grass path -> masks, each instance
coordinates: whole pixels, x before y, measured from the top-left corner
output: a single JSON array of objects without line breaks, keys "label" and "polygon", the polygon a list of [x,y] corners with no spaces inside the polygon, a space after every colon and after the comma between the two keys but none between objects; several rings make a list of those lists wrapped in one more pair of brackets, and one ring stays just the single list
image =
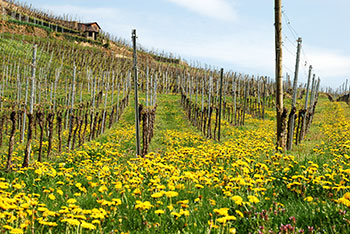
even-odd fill
[{"label": "grass path", "polygon": [[[154,135],[150,145],[149,152],[162,153],[167,149],[166,135],[168,131],[175,131],[184,133],[189,132],[198,136],[205,138],[195,127],[193,127],[184,114],[180,101],[180,96],[176,95],[172,95],[158,94],[156,117],[155,124]],[[312,157],[313,147],[321,142],[324,138],[320,131],[324,117],[324,112],[332,111],[329,104],[327,106],[328,99],[320,98],[319,104],[317,106],[313,123],[304,141],[298,146],[293,145],[293,150],[290,152],[297,156],[298,161],[303,159]],[[126,129],[135,128],[135,117],[133,97],[131,97],[129,106],[127,107],[120,120],[111,130],[106,131],[106,133],[97,140],[103,142],[108,141],[109,136],[114,129]],[[251,130],[257,128],[259,122],[265,120],[256,120],[248,122],[245,126],[235,128],[226,121],[222,119],[222,142],[223,142],[236,137],[233,132],[240,130]],[[127,154],[135,155],[135,134],[133,138],[123,146]],[[142,148],[142,125],[140,135]],[[268,124],[271,124],[271,122],[264,121]],[[141,102],[143,97],[141,96]],[[269,118],[274,118],[270,116]]]},{"label": "grass path", "polygon": [[191,132],[194,134],[200,134],[190,123],[186,118],[183,112],[182,107],[180,103],[180,96],[176,95],[159,95],[158,105],[156,114],[155,129],[155,134],[151,142],[150,147],[150,152],[160,153],[165,151],[167,147],[166,140],[166,135],[167,131],[173,131],[175,130],[181,132]]},{"label": "grass path", "polygon": [[[165,152],[167,148],[166,139],[166,135],[168,131],[190,132],[193,134],[200,136],[200,132],[190,124],[183,112],[182,106],[180,104],[180,96],[176,95],[172,95],[158,94],[157,99],[158,106],[157,107],[155,124],[154,135],[150,144],[149,152],[159,153],[161,154]],[[104,135],[100,137],[97,141],[104,143],[111,140],[111,136],[120,131],[128,131],[131,129],[135,132],[135,115],[133,97],[132,97],[128,106],[123,113],[119,122],[109,130],[106,131]],[[135,134],[133,134],[133,137],[123,142],[122,148],[124,153],[127,158],[134,157],[135,153]],[[142,125],[140,131],[141,145],[142,149]]]}]

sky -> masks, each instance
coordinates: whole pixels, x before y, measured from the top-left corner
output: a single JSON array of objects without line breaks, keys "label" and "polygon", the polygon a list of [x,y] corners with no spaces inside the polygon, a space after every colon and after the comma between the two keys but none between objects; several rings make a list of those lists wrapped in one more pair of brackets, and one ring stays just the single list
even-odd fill
[{"label": "sky", "polygon": [[[20,0],[36,8],[48,10],[57,15],[69,14],[74,18],[84,22],[98,22],[104,31],[127,40],[131,40],[131,30],[136,28],[139,42],[145,48],[161,51],[170,52],[193,64],[209,65],[213,68],[223,68],[227,71],[241,72],[246,74],[268,76],[274,79],[275,63],[274,6],[274,1],[258,0],[113,0],[62,0],[58,1],[38,0]],[[322,87],[338,88],[350,75],[350,31],[346,25],[350,20],[350,0],[283,0],[283,74],[289,73],[294,78],[297,38],[301,37],[303,41],[299,74],[299,82],[306,83],[309,65],[313,66],[313,71],[321,80]]]}]

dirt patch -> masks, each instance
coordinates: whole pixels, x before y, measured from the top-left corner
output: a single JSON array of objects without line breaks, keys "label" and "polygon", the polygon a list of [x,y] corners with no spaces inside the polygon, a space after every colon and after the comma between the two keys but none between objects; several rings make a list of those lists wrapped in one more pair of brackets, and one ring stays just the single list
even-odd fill
[{"label": "dirt patch", "polygon": [[84,47],[91,47],[89,48],[96,47],[91,44],[87,42],[83,42],[79,43],[75,42],[75,43],[80,45]]},{"label": "dirt patch", "polygon": [[61,34],[53,33],[55,34],[53,34],[55,39],[60,40],[60,41],[65,40],[64,36]]},{"label": "dirt patch", "polygon": [[47,37],[48,35],[48,33],[44,30],[40,28],[34,27],[34,35],[40,37]]},{"label": "dirt patch", "polygon": [[0,26],[0,32],[9,32],[7,33],[26,35],[40,37],[47,37],[48,35],[47,31],[46,31],[43,29],[32,26],[22,25],[20,25],[6,21],[1,21]]},{"label": "dirt patch", "polygon": [[110,44],[111,48],[110,46],[110,51],[114,53],[117,58],[130,58],[132,57],[132,53],[128,50],[122,47],[118,46],[115,44],[111,42]]},{"label": "dirt patch", "polygon": [[8,3],[4,2],[6,1],[0,0],[0,6],[7,7],[8,5]]}]

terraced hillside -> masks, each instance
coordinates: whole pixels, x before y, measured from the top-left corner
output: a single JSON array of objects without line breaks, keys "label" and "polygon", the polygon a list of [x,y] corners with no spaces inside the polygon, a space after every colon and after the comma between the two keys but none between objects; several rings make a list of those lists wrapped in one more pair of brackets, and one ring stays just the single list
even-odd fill
[{"label": "terraced hillside", "polygon": [[[164,60],[142,51],[138,51],[140,107],[142,145],[147,144],[144,155],[135,155],[135,119],[133,67],[130,48],[115,44],[108,47],[49,32],[41,37],[35,34],[37,28],[31,25],[20,26],[15,22],[2,21],[4,32],[0,34],[0,97],[0,232],[5,233],[348,233],[350,218],[349,165],[350,145],[350,107],[344,103],[330,102],[325,94],[311,93],[309,113],[314,109],[315,115],[307,115],[308,130],[302,141],[297,140],[292,151],[275,150],[275,131],[274,83],[265,77],[256,77],[227,71],[220,86],[220,72]],[[298,109],[303,106],[305,99],[304,91],[299,90]],[[16,34],[34,27],[34,32]],[[223,107],[222,118],[219,122],[219,108]],[[220,142],[218,129],[222,129]],[[298,116],[299,125],[304,120]],[[219,90],[224,91],[220,99]],[[9,33],[12,26],[15,32]],[[286,89],[285,96],[290,95]]]}]

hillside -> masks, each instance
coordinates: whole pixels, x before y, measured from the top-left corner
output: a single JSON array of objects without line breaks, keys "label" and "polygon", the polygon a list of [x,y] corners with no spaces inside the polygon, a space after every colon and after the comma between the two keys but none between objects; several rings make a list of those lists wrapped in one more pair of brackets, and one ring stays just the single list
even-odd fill
[{"label": "hillside", "polygon": [[[292,86],[286,82],[284,122],[287,128],[291,114],[295,114],[290,150],[276,149],[276,83],[267,77],[193,67],[172,57],[148,52],[138,48],[137,81],[133,64],[132,49],[126,44],[103,35],[96,42],[69,31],[61,32],[52,29],[52,24],[23,23],[6,15],[0,24],[0,232],[5,233],[348,233],[350,218],[349,165],[350,145],[350,113],[348,104],[328,101],[327,95],[319,92],[319,82],[314,78],[309,88],[298,88],[296,104],[292,109]],[[140,153],[137,155],[137,130],[138,126],[140,133]],[[141,123],[134,124],[137,117]],[[139,99],[135,101],[137,89]]]}]

